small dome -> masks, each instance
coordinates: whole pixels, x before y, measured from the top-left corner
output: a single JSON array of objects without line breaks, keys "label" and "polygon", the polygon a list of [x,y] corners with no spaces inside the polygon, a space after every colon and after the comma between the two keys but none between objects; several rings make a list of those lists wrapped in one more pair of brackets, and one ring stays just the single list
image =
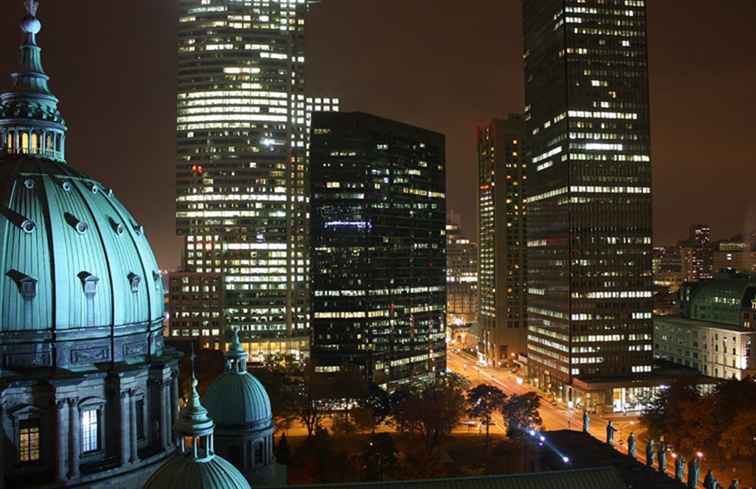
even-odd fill
[{"label": "small dome", "polygon": [[241,373],[231,371],[224,373],[208,386],[203,402],[211,417],[219,428],[234,428],[261,429],[270,427],[272,423],[272,411],[269,397],[265,388],[256,378],[247,372]]},{"label": "small dome", "polygon": [[207,461],[198,461],[185,454],[175,454],[155,472],[145,485],[143,489],[251,489],[249,484],[242,474],[229,462],[218,456],[213,457]]}]

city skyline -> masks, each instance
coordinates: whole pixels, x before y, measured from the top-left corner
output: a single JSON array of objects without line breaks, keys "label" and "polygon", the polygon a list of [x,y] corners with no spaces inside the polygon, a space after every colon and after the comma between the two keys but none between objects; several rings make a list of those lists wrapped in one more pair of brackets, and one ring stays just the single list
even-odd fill
[{"label": "city skyline", "polygon": [[[341,96],[343,110],[365,110],[446,133],[449,147],[449,208],[461,213],[463,235],[475,237],[475,127],[489,119],[522,109],[520,2],[481,0],[479,9],[460,14],[451,2],[437,2],[429,20],[419,23],[428,12],[421,3],[366,0],[358,7],[345,0],[331,0],[318,5],[311,14],[308,65],[311,91]],[[176,6],[171,2],[130,1],[127,8],[102,9],[93,0],[45,4],[46,15],[57,20],[40,37],[56,40],[45,45],[47,70],[72,79],[85,70],[91,71],[88,84],[54,84],[53,88],[65,102],[66,115],[73,137],[68,150],[87,174],[109,179],[126,204],[144,218],[146,231],[154,243],[161,268],[178,266],[180,243],[174,236],[174,208],[175,52]],[[746,25],[756,6],[743,0],[712,11],[704,1],[686,2],[684,11],[674,2],[649,4],[650,71],[653,139],[655,243],[668,244],[683,238],[692,222],[712,222],[714,239],[749,231],[748,225],[756,222],[756,203],[748,185],[756,172],[748,146],[748,117],[756,108],[756,96],[746,89],[756,83],[756,68],[753,63],[740,63],[756,36]],[[4,46],[15,46],[20,35],[10,14],[0,39]],[[0,57],[0,70],[12,72],[17,58],[14,49]],[[345,42],[356,34],[358,15],[368,15],[374,22],[359,27],[364,43]],[[457,24],[470,35],[468,41],[444,34]],[[99,119],[86,116],[93,107],[108,107]],[[693,146],[686,144],[698,137],[709,144]],[[393,79],[380,74],[394,71],[405,75]],[[110,76],[118,69],[127,68],[121,77]],[[149,169],[155,173],[147,180],[143,173]],[[468,60],[466,71],[455,67]],[[155,149],[145,156],[144,147]],[[351,70],[337,69],[347,63]]]}]

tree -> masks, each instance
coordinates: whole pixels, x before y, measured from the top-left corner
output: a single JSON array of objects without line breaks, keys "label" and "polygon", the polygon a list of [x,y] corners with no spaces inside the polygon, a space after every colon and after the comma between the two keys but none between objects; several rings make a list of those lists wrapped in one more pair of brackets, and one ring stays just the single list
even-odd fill
[{"label": "tree", "polygon": [[330,404],[324,395],[326,388],[324,384],[325,378],[316,373],[312,364],[307,364],[299,375],[289,377],[289,409],[293,416],[304,424],[308,433],[308,439],[312,438],[331,408]]},{"label": "tree", "polygon": [[752,466],[752,474],[756,478],[756,413],[750,406],[749,409],[742,410],[734,418],[727,429],[720,436],[719,446],[726,458],[730,459],[745,458],[750,458]]},{"label": "tree", "polygon": [[374,416],[369,409],[362,407],[357,407],[350,410],[350,415],[357,430],[361,432],[366,432],[375,433],[376,427],[377,427]]},{"label": "tree", "polygon": [[493,386],[485,384],[481,384],[468,391],[467,396],[467,414],[471,417],[479,419],[485,426],[485,445],[487,451],[489,446],[489,438],[490,426],[493,421],[493,414],[502,410],[505,404],[507,397],[501,390]]},{"label": "tree", "polygon": [[534,392],[529,392],[522,395],[514,395],[507,400],[504,405],[502,410],[502,414],[507,424],[507,435],[511,438],[520,438],[529,430],[537,430],[541,428],[543,423],[539,413],[540,401],[540,397]]},{"label": "tree", "polygon": [[[376,427],[380,426],[390,416],[392,407],[391,400],[391,396],[383,389],[374,383],[370,383],[367,388],[367,394],[359,403],[359,408],[363,411],[354,413],[356,423],[374,432]],[[367,416],[371,416],[372,420],[366,420]],[[359,416],[360,421],[356,420]]]},{"label": "tree", "polygon": [[425,449],[432,452],[459,422],[465,411],[465,401],[464,392],[458,384],[446,381],[443,378],[433,383],[408,389],[395,399],[396,404],[393,419],[394,423],[400,431],[405,431],[419,434],[423,438]]},{"label": "tree", "polygon": [[678,451],[689,457],[699,450],[703,449],[708,446],[716,435],[714,431],[714,407],[713,398],[701,396],[696,387],[688,384],[676,382],[664,389],[660,390],[659,394],[651,400],[641,416],[641,423],[647,430],[649,437],[656,439],[663,437],[668,442],[675,446]]},{"label": "tree", "polygon": [[398,451],[393,438],[389,433],[380,433],[372,435],[362,453],[362,462],[365,473],[365,480],[372,481],[383,481],[388,473],[389,477],[396,472],[398,467]]},{"label": "tree", "polygon": [[334,435],[341,436],[343,437],[352,435],[357,432],[358,428],[351,418],[350,413],[342,412],[333,416],[332,421],[332,428]]}]

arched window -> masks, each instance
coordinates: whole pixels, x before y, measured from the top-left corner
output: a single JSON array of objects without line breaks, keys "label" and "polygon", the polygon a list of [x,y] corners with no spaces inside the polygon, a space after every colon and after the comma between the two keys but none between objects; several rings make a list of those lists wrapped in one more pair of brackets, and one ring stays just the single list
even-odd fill
[{"label": "arched window", "polygon": [[50,152],[54,151],[53,142],[53,134],[51,133],[47,133],[46,138],[46,142],[45,147],[46,151]]},{"label": "arched window", "polygon": [[31,153],[35,154],[39,152],[40,141],[39,134],[37,133],[32,133],[31,140]]},{"label": "arched window", "polygon": [[29,135],[28,133],[24,131],[21,135],[21,145],[20,152],[23,153],[28,153],[29,151]]}]

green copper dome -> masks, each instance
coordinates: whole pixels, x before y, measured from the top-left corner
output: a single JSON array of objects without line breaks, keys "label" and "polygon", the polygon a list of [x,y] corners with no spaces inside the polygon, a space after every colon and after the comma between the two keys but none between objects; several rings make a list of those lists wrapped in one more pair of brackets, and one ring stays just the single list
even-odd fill
[{"label": "green copper dome", "polygon": [[247,372],[246,364],[247,354],[242,347],[239,341],[238,332],[234,331],[231,346],[225,356],[227,364],[226,371],[210,384],[205,392],[204,403],[210,415],[218,426],[226,429],[241,428],[253,430],[270,428],[272,424],[272,413],[270,399],[264,386],[252,375]]},{"label": "green copper dome", "polygon": [[214,422],[208,416],[208,412],[202,404],[197,389],[197,381],[194,375],[194,353],[192,353],[192,390],[188,401],[175,425],[175,431],[181,438],[180,450],[160,467],[145,484],[144,489],[250,489],[250,485],[241,473],[229,462],[214,453]]},{"label": "green copper dome", "polygon": [[756,274],[745,274],[726,272],[718,274],[712,279],[700,281],[691,286],[685,287],[683,291],[687,316],[691,319],[727,324],[737,326],[741,326],[741,317],[743,309],[750,309],[756,293]]},{"label": "green copper dome", "polygon": [[29,0],[27,6],[29,14],[22,22],[24,40],[21,50],[21,67],[14,77],[13,90],[0,96],[0,134],[4,141],[0,148],[0,362],[8,368],[45,366],[78,368],[100,362],[125,361],[129,358],[162,353],[163,289],[157,262],[140,224],[106,186],[76,171],[63,160],[63,139],[66,129],[57,110],[57,101],[47,87],[48,78],[43,72],[36,37],[42,26],[36,18],[36,2]]},{"label": "green copper dome", "polygon": [[173,456],[157,470],[145,485],[143,489],[250,489],[250,485],[244,477],[231,463],[220,457],[216,456],[205,462],[197,462],[190,456],[178,454]]},{"label": "green copper dome", "polygon": [[105,326],[121,326],[162,321],[164,310],[162,284],[157,263],[142,228],[111,191],[100,183],[76,173],[66,165],[58,162],[22,157],[17,159],[3,159],[0,163],[0,270],[0,324],[3,331],[38,331]]}]

